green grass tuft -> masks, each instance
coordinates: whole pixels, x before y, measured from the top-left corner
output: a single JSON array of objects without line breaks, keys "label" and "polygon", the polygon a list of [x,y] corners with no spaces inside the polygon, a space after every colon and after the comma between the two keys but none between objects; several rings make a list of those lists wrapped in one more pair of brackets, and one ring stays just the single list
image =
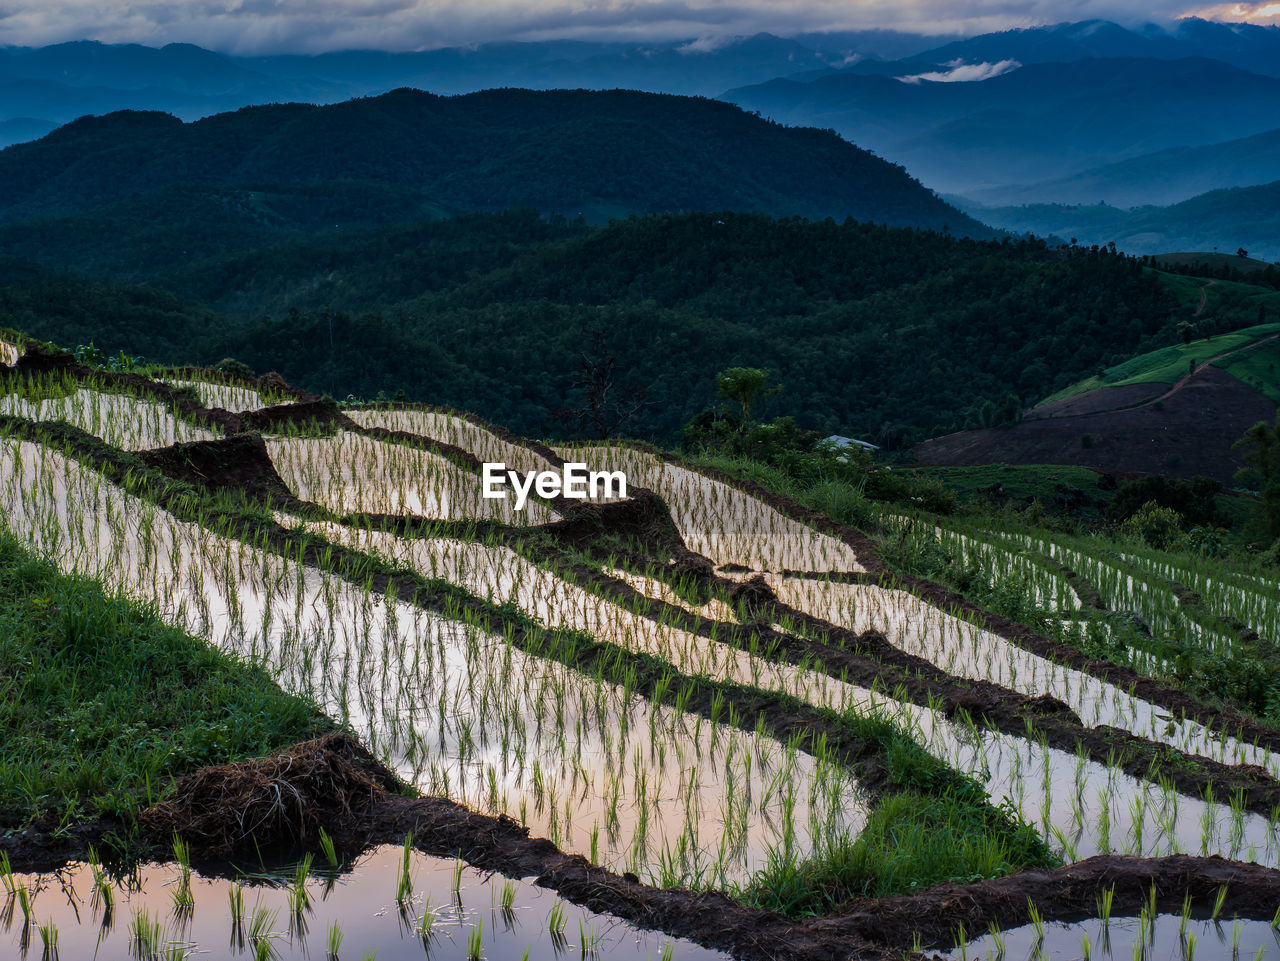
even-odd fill
[{"label": "green grass tuft", "polygon": [[0,534],[0,739],[6,746],[0,765],[0,829],[15,829],[39,820],[55,830],[83,817],[116,816],[130,823],[141,808],[165,795],[174,777],[194,768],[260,755],[334,729],[311,702],[282,692],[267,674],[163,623],[154,609],[123,597],[108,595],[90,579],[62,575],[51,565],[32,556],[10,535]]}]

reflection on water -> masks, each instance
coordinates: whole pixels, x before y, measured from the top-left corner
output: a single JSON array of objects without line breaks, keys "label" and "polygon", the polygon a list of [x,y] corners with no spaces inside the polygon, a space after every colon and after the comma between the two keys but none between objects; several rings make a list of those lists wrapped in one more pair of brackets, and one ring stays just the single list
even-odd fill
[{"label": "reflection on water", "polygon": [[[397,902],[403,850],[384,846],[361,858],[351,871],[339,875],[315,864],[305,885],[305,905],[297,911],[293,865],[270,873],[246,864],[230,877],[191,875],[188,887],[195,903],[188,909],[175,906],[182,872],[178,864],[150,864],[125,877],[108,879],[111,905],[95,885],[92,865],[75,863],[53,874],[13,875],[13,883],[27,892],[28,912],[22,909],[20,896],[0,894],[0,956],[37,959],[52,956],[44,944],[55,930],[58,956],[64,960],[221,957],[254,958],[260,950],[275,958],[330,958],[333,940],[339,941],[336,957],[354,959],[465,959],[472,939],[478,937],[485,961],[516,961],[523,958],[578,958],[598,955],[622,961],[666,958],[715,959],[725,955],[655,932],[643,932],[615,918],[581,908],[530,882],[483,873],[455,862],[410,852],[411,897]],[[236,889],[243,893],[243,909],[232,908]]]},{"label": "reflection on water", "polygon": [[1216,921],[1202,916],[1184,919],[1178,914],[1149,917],[1112,917],[1107,924],[1096,918],[1076,923],[1044,923],[1042,936],[1032,924],[994,934],[986,932],[946,955],[954,961],[983,961],[1000,958],[1010,961],[1075,961],[1086,957],[1098,961],[1214,961],[1233,958],[1242,961],[1273,961],[1280,958],[1280,934],[1266,921],[1235,920],[1225,914]]}]

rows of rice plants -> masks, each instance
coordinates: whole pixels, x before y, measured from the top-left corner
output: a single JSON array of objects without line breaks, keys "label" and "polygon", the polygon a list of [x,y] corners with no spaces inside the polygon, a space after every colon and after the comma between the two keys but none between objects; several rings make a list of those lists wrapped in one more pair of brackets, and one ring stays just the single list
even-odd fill
[{"label": "rows of rice plants", "polygon": [[289,399],[272,392],[240,384],[203,379],[171,378],[164,377],[161,382],[177,388],[186,388],[194,391],[203,407],[224,409],[232,413],[241,413],[288,403]]},{"label": "rows of rice plants", "polygon": [[556,448],[562,457],[625,472],[631,484],[655,491],[663,498],[681,535],[689,549],[712,560],[717,566],[740,565],[755,571],[859,571],[866,570],[850,546],[787,517],[770,506],[728,484],[660,459],[656,455],[628,447],[607,447],[584,445]]},{"label": "rows of rice plants", "polygon": [[776,851],[808,846],[827,834],[855,830],[862,811],[854,785],[835,762],[661,705],[553,662],[530,658],[498,637],[464,623],[381,598],[372,591],[186,522],[121,491],[73,461],[36,444],[8,441],[1,490],[18,509],[9,522],[15,533],[64,567],[90,574],[137,597],[161,603],[168,618],[266,666],[289,690],[315,698],[331,716],[350,724],[403,776],[423,788],[487,810],[516,816],[567,848],[651,877],[742,879]]},{"label": "rows of rice plants", "polygon": [[905,590],[888,590],[876,585],[854,585],[821,580],[777,577],[772,582],[779,597],[792,606],[858,631],[873,629],[882,632],[897,648],[923,657],[949,673],[974,680],[989,681],[1033,697],[1048,694],[1069,705],[1086,726],[1109,725],[1182,750],[1229,763],[1256,763],[1280,774],[1280,757],[1264,748],[1231,737],[1212,734],[1199,724],[1185,720],[1108,682],[1027,651],[999,635],[927,603]]},{"label": "rows of rice plants", "polygon": [[419,409],[361,408],[348,407],[344,412],[359,425],[369,428],[380,428],[428,437],[470,452],[483,462],[505,463],[507,468],[523,472],[547,470],[552,466],[547,459],[524,444],[514,443],[460,415],[451,412]]},{"label": "rows of rice plants", "polygon": [[[268,669],[285,689],[313,698],[412,785],[489,813],[510,815],[563,849],[659,884],[746,888],[767,865],[791,864],[847,844],[862,830],[875,803],[838,753],[819,740],[781,740],[731,708],[690,709],[695,685],[731,685],[831,712],[832,718],[890,718],[935,758],[980,781],[988,793],[1072,861],[1097,853],[1216,854],[1280,866],[1280,810],[1264,817],[1238,796],[1195,795],[1039,739],[989,728],[902,689],[858,685],[814,662],[785,662],[728,598],[724,576],[709,597],[694,604],[659,571],[583,555],[583,564],[634,589],[607,593],[523,552],[513,539],[556,517],[540,503],[518,517],[509,500],[483,500],[475,473],[421,448],[341,430],[324,436],[276,435],[267,440],[272,463],[300,503],[248,526],[228,526],[213,499],[198,494],[175,514],[147,499],[145,481],[117,483],[65,453],[27,440],[0,437],[0,489],[10,529],[44,556],[160,607],[166,619]],[[736,579],[762,574],[783,605],[854,631],[874,630],[955,678],[1062,700],[1088,725],[1113,725],[1150,741],[1231,764],[1246,762],[1280,773],[1280,759],[1265,749],[1172,714],[1118,686],[1043,658],[961,615],[873,577],[855,549],[729,484],[628,446],[559,448],[564,457],[627,472],[630,483],[659,492],[687,545]],[[1106,582],[1103,595],[1125,596],[1103,562],[1060,544],[930,526],[929,535],[997,579],[1019,580],[1038,604],[1058,615],[1081,616],[1079,597],[1056,567],[1036,561],[1036,551]],[[537,451],[458,415],[433,410],[352,410],[358,425],[404,431],[524,470],[552,467]],[[422,527],[408,535],[333,519],[348,514],[414,515],[435,520],[495,520],[511,526],[484,539]],[[68,410],[66,419],[117,446],[162,433],[155,421],[136,429]],[[610,668],[577,669],[575,637],[613,652]],[[642,663],[663,665],[658,683],[640,687],[634,669]],[[782,620],[773,630],[800,637],[806,628]],[[113,409],[117,418],[151,416],[127,405]],[[136,929],[156,940],[150,915]],[[304,903],[305,870],[291,904]],[[79,385],[64,400],[96,392]]]},{"label": "rows of rice plants", "polygon": [[481,478],[435,453],[346,431],[323,437],[271,437],[266,445],[277,472],[296,496],[316,503],[336,513],[378,513],[412,515],[441,520],[494,520],[509,524],[543,524],[555,519],[552,510],[534,500],[516,512],[512,498],[484,498]]},{"label": "rows of rice plants", "polygon": [[6,392],[0,395],[0,415],[14,416],[34,421],[62,421],[97,436],[109,445],[125,450],[142,450],[169,446],[173,444],[214,439],[218,435],[180,419],[165,405],[153,399],[124,392],[107,393],[91,386],[82,386],[57,376],[51,376],[8,383]]},{"label": "rows of rice plants", "polygon": [[1201,555],[1187,554],[1176,559],[1141,546],[1131,546],[1117,555],[1121,561],[1140,571],[1192,591],[1212,614],[1240,622],[1248,629],[1269,640],[1280,637],[1280,581],[1232,571],[1220,561]]}]

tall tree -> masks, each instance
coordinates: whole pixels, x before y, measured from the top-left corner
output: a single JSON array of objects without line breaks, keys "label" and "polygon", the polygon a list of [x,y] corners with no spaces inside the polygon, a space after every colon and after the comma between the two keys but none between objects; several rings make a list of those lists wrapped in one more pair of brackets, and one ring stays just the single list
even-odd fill
[{"label": "tall tree", "polygon": [[1246,449],[1243,457],[1247,466],[1236,473],[1237,480],[1258,491],[1260,496],[1260,507],[1263,520],[1271,536],[1280,536],[1280,412],[1272,426],[1261,420],[1246,431],[1243,437],[1233,446]]}]

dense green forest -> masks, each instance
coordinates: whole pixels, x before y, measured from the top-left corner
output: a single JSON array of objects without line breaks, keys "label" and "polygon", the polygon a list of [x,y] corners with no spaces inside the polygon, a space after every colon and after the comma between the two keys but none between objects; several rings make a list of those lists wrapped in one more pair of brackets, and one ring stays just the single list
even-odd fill
[{"label": "dense green forest", "polygon": [[[802,427],[861,436],[895,447],[927,435],[1010,418],[1023,406],[1138,351],[1173,342],[1187,310],[1149,266],[1106,249],[1051,248],[1041,241],[975,241],[927,231],[748,214],[688,214],[633,217],[596,229],[526,211],[276,238],[196,260],[135,257],[148,270],[112,270],[130,281],[98,282],[15,259],[0,266],[0,307],[7,323],[68,346],[92,340],[105,351],[125,350],[159,360],[215,362],[227,355],[338,398],[404,391],[410,398],[463,407],[530,434],[565,433],[553,412],[575,404],[593,330],[617,361],[617,390],[649,401],[626,432],[671,441],[686,421],[715,402],[715,372],[731,366],[767,367],[786,392],[763,415],[794,412]],[[128,233],[120,233],[116,257],[130,259]]]}]

